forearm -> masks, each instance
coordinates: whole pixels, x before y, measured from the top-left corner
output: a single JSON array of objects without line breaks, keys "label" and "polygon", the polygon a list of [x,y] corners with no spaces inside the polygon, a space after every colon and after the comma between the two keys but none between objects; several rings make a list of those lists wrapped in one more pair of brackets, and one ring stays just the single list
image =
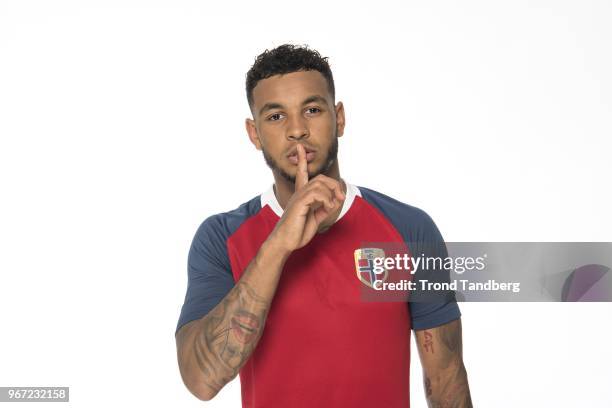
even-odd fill
[{"label": "forearm", "polygon": [[195,323],[188,332],[182,348],[181,374],[186,385],[198,398],[208,400],[215,396],[220,389],[236,376],[253,351],[261,336],[269,308],[277,287],[284,263],[289,254],[278,246],[273,239],[268,239],[262,246],[255,257],[247,267],[241,278],[223,300],[204,317]]},{"label": "forearm", "polygon": [[452,362],[446,369],[437,370],[435,374],[429,374],[424,371],[424,379],[426,396],[429,408],[471,408],[472,405],[466,369],[462,361]]},{"label": "forearm", "polygon": [[423,368],[425,390],[428,406],[434,408],[467,408],[472,406],[466,369],[463,362],[461,318],[434,328],[416,331],[416,341]]}]

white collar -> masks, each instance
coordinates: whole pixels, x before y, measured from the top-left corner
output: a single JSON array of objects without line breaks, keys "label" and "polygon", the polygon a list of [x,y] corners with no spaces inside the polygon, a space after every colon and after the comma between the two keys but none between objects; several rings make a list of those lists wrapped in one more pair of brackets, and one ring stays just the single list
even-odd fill
[{"label": "white collar", "polygon": [[[278,202],[274,192],[274,184],[272,184],[266,191],[262,193],[260,197],[261,207],[262,209],[265,205],[269,205],[273,212],[280,217],[282,217],[284,211]],[[360,196],[361,198],[361,193],[357,186],[351,184],[345,181],[346,187],[347,187],[346,196],[340,213],[336,220],[336,222],[342,218],[350,208],[356,196]]]}]

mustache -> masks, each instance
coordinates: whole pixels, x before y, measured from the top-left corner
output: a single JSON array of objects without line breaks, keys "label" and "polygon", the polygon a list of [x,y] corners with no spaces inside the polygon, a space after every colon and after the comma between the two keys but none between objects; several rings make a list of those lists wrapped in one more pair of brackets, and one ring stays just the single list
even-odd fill
[{"label": "mustache", "polygon": [[[285,152],[285,156],[289,156],[296,155],[297,153],[297,145],[298,144],[294,145]],[[303,146],[306,152],[307,153],[311,152],[315,152],[318,150],[315,148],[310,146],[310,145],[303,143],[298,143]]]}]

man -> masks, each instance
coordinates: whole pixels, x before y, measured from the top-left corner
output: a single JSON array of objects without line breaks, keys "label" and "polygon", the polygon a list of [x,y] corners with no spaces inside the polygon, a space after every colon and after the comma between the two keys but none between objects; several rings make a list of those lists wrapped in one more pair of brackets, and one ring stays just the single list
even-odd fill
[{"label": "man", "polygon": [[253,118],[246,120],[246,129],[253,145],[262,152],[275,180],[273,187],[234,210],[206,218],[196,233],[189,254],[187,292],[177,327],[176,338],[179,367],[184,384],[198,399],[209,400],[240,372],[243,407],[409,407],[410,332],[414,329],[424,372],[424,383],[430,407],[471,407],[466,371],[462,359],[460,312],[454,298],[443,302],[364,302],[360,296],[367,281],[358,277],[354,255],[363,242],[444,242],[432,219],[423,211],[366,188],[347,183],[341,178],[337,159],[338,139],[344,134],[345,116],[342,101],[336,104],[333,77],[326,59],[307,47],[283,45],[259,55],[246,77],[247,97]]}]

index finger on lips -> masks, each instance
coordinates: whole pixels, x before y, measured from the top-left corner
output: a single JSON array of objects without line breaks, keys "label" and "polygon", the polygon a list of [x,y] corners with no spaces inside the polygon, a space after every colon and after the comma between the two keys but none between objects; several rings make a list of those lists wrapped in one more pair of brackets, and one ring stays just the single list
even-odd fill
[{"label": "index finger on lips", "polygon": [[297,167],[297,171],[295,181],[295,189],[296,191],[304,187],[308,183],[308,179],[307,162],[305,148],[299,143],[296,148],[297,148],[298,162]]}]

